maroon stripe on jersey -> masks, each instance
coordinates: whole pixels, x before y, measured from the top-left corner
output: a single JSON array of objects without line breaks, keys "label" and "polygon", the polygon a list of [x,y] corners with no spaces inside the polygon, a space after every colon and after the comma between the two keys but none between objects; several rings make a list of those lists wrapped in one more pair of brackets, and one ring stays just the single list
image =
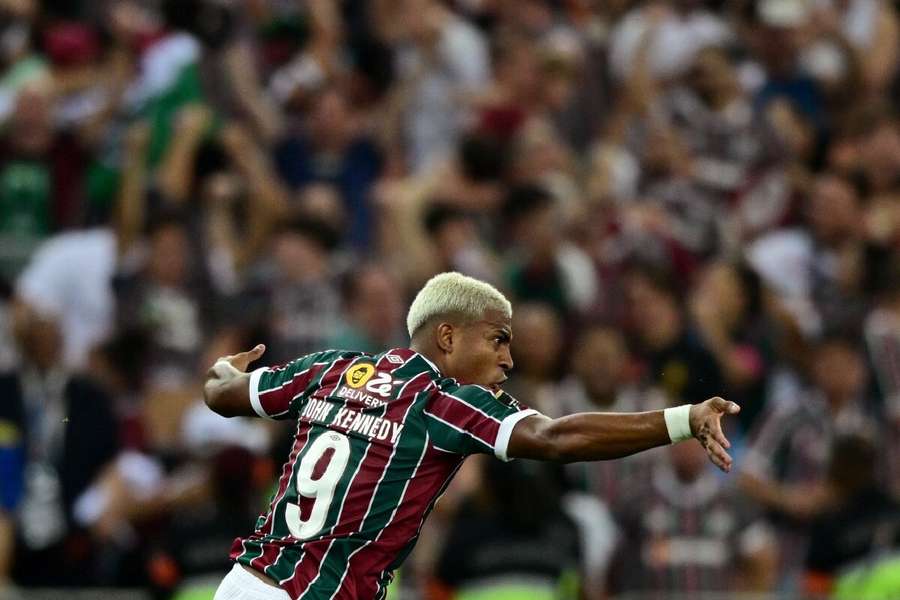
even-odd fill
[{"label": "maroon stripe on jersey", "polygon": [[[290,577],[279,582],[280,586],[294,599],[303,593],[319,574],[321,565],[323,560],[334,541],[333,537],[326,545],[324,540],[307,541],[303,543],[303,555],[296,565]],[[340,384],[349,368],[359,357],[335,361],[329,369],[337,372],[336,366],[341,363],[340,373],[330,390],[324,395],[332,395]],[[320,387],[324,389],[330,374],[325,374],[320,382]]]},{"label": "maroon stripe on jersey", "polygon": [[[324,542],[329,540],[328,549],[336,537],[349,534],[357,530],[368,512],[377,489],[377,484],[383,476],[393,454],[385,452],[369,455],[368,451],[376,444],[371,442],[364,457],[361,462],[355,478],[351,483],[344,497],[337,521],[329,537],[310,543],[304,543],[304,556],[295,568],[291,578],[282,582],[284,588],[294,597],[303,592],[318,574],[321,563],[328,550],[322,551]],[[389,403],[383,418],[394,420],[404,419],[415,401],[417,395],[433,383],[427,373],[421,373],[406,382],[395,400]],[[355,498],[355,495],[364,493],[367,489],[371,491],[368,497]],[[353,501],[348,504],[347,500],[352,497]],[[314,551],[306,552],[308,546]]]},{"label": "maroon stripe on jersey", "polygon": [[441,391],[438,396],[440,400],[430,404],[427,411],[436,417],[457,428],[468,432],[489,446],[493,447],[498,435],[501,421],[494,417],[451,395]]},{"label": "maroon stripe on jersey", "polygon": [[303,555],[296,565],[292,574],[289,578],[281,580],[278,584],[293,598],[298,598],[318,576],[323,559],[332,546],[334,539],[329,540],[317,540],[303,543]]},{"label": "maroon stripe on jersey", "polygon": [[[280,493],[276,500],[271,504],[266,523],[263,525],[270,525],[270,535],[272,532],[271,520],[272,522],[275,512],[274,507],[281,501],[292,478],[296,460],[302,448],[308,440],[311,429],[310,424],[298,419],[298,429],[302,427],[305,431],[304,445],[295,445],[296,451],[292,453],[285,465],[284,473],[279,488]],[[332,371],[341,363],[344,363],[337,381],[340,382],[349,366],[356,360],[352,358],[350,359],[342,359],[332,362],[327,371]],[[323,375],[323,379],[329,376],[328,372]],[[329,394],[335,392],[333,388]],[[269,566],[272,562],[264,565]],[[287,539],[293,536],[286,536]]]},{"label": "maroon stripe on jersey", "polygon": [[[339,515],[337,526],[333,529],[332,538],[348,535],[358,530],[361,526],[370,509],[380,483],[383,478],[396,451],[396,447],[390,454],[385,452],[364,458],[365,462],[347,491]],[[427,374],[423,373],[407,382],[397,399],[406,398],[406,402],[392,402],[384,417],[395,419],[402,416],[402,422],[415,402],[416,395],[433,384]],[[360,494],[368,494],[358,498],[354,497]],[[349,498],[353,498],[353,502],[347,503]],[[349,512],[344,512],[349,506]],[[370,444],[370,448],[375,444]]]},{"label": "maroon stripe on jersey", "polygon": [[[249,539],[259,542],[264,545],[262,554],[251,561],[251,565],[262,572],[276,562],[283,547],[276,540],[265,541],[266,536],[273,534],[275,508],[283,499],[293,477],[293,472],[296,467],[296,459],[308,442],[311,430],[311,426],[298,418],[298,432],[289,458],[284,465],[279,487],[271,502],[263,525],[250,535]],[[237,545],[237,539],[230,557],[233,561],[246,551],[245,546],[241,544],[241,552],[236,551]],[[327,370],[331,370],[340,362],[352,362],[352,358],[331,362]],[[280,541],[293,540],[292,536],[288,535],[283,537]],[[323,363],[319,367],[329,363]],[[265,532],[268,527],[268,533]]]},{"label": "maroon stripe on jersey", "polygon": [[294,374],[291,379],[283,383],[278,387],[259,392],[260,405],[267,415],[274,416],[284,412],[298,392],[302,392],[322,369],[330,363],[315,363],[307,369]]},{"label": "maroon stripe on jersey", "polygon": [[[340,359],[331,364],[338,369],[330,368],[328,373],[324,375],[319,384],[320,388],[323,390],[327,387],[332,388],[327,392],[323,392],[323,395],[330,396],[334,394],[343,379],[348,369],[356,362],[360,359],[366,358],[365,355],[344,359]],[[334,378],[338,372],[340,373]]]},{"label": "maroon stripe on jersey", "polygon": [[[339,525],[335,528],[333,535],[338,536],[350,534],[357,530],[361,525],[370,508],[378,489],[378,484],[383,477],[396,451],[396,446],[391,453],[383,452],[367,457],[356,478],[351,484],[345,497],[345,503],[338,520]],[[403,422],[417,395],[433,384],[427,373],[422,373],[407,382],[401,395],[397,400],[406,400],[402,402],[395,401],[390,404],[384,418]],[[346,503],[346,499],[354,497],[352,502]],[[368,491],[368,496],[359,496]]]},{"label": "maroon stripe on jersey", "polygon": [[[295,460],[308,440],[310,429],[303,426],[302,422],[298,422],[298,430],[289,459],[285,462],[278,489],[274,495],[267,512],[265,522],[248,538],[256,540],[264,538],[266,529],[269,529],[268,534],[272,533],[273,526],[274,508],[283,497],[291,480]],[[261,570],[272,564],[271,560],[276,557],[279,550],[278,546],[267,546],[261,555],[253,559],[250,564],[254,568]],[[230,557],[234,561],[247,551],[241,543],[241,551],[237,552],[233,547]],[[303,429],[302,435],[300,429]]]},{"label": "maroon stripe on jersey", "polygon": [[[309,439],[311,429],[309,425],[298,420],[298,430],[292,451],[283,467],[283,471],[279,484],[278,490],[270,504],[266,520],[263,525],[259,530],[260,532],[264,531],[268,528],[268,533],[272,535],[274,526],[273,521],[276,506],[283,498],[291,481],[296,459],[305,447]],[[272,563],[264,563],[265,566]]]},{"label": "maroon stripe on jersey", "polygon": [[[372,486],[373,491],[393,453],[388,454],[386,450],[381,453],[384,461],[375,456],[369,458],[370,450],[377,445],[370,441],[345,494],[336,522],[329,532],[329,536],[350,533],[356,530],[355,521],[351,520],[352,527],[347,528],[347,522],[344,518],[344,509],[348,499],[359,493],[359,489],[365,490],[367,486]],[[410,407],[414,404],[416,395],[431,383],[426,374],[422,373],[407,381],[399,391],[396,399],[389,403],[382,418],[394,420],[402,414],[404,417],[397,422],[403,423]],[[369,498],[361,498],[359,502],[352,502],[353,505],[368,503],[374,496],[374,490]],[[406,362],[394,366],[391,373],[406,364]],[[386,356],[376,364],[376,369],[385,360]],[[413,383],[420,378],[424,380],[420,383],[416,383],[413,389]],[[354,520],[357,514],[352,513]]]},{"label": "maroon stripe on jersey", "polygon": [[263,545],[263,550],[261,555],[250,562],[250,566],[259,572],[264,573],[266,567],[275,563],[284,547],[284,545],[273,542],[268,542]]},{"label": "maroon stripe on jersey", "polygon": [[[395,559],[398,552],[417,535],[428,514],[462,463],[461,457],[449,457],[429,445],[419,464],[442,465],[425,474],[414,473],[410,480],[391,518],[372,543],[367,544],[353,553],[348,560],[347,572],[352,572],[364,575],[356,579],[358,598],[374,597],[378,590],[378,582],[366,577],[365,574],[384,572]],[[342,587],[336,595],[339,599],[344,591]],[[370,584],[375,584],[370,588],[360,588]]]}]

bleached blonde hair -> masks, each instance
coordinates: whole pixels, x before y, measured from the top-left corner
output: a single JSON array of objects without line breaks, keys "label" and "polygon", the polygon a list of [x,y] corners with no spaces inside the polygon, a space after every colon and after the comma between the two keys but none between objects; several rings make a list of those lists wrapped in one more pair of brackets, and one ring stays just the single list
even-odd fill
[{"label": "bleached blonde hair", "polygon": [[407,317],[407,328],[411,339],[419,328],[433,318],[439,316],[456,316],[471,322],[481,319],[487,310],[496,310],[511,319],[512,306],[502,293],[488,283],[454,272],[445,272],[432,277],[417,294],[410,307]]}]

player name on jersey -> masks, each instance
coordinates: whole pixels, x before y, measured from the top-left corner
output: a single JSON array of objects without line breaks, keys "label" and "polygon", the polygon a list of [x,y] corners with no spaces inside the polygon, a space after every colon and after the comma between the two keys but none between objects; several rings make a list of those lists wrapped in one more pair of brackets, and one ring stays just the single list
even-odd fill
[{"label": "player name on jersey", "polygon": [[329,419],[333,406],[329,401],[317,400],[310,400],[300,418],[341,429],[348,433],[355,433],[365,436],[370,439],[385,440],[390,439],[390,443],[395,444],[403,429],[404,425],[388,419],[340,406],[333,416]]}]

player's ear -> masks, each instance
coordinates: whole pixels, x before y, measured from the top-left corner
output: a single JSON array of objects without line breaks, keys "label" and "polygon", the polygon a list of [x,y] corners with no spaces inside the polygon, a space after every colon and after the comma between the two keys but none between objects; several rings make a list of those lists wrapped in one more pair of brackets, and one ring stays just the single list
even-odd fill
[{"label": "player's ear", "polygon": [[453,351],[454,339],[454,328],[452,324],[446,322],[442,322],[437,326],[436,333],[436,341],[439,348],[444,352],[449,354]]}]

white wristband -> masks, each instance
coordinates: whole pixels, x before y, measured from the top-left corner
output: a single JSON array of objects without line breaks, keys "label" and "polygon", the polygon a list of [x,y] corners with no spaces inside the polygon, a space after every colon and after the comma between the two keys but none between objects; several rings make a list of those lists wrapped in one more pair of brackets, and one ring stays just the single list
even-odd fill
[{"label": "white wristband", "polygon": [[687,404],[679,406],[665,409],[663,412],[669,436],[672,443],[683,441],[693,437],[690,425],[690,414],[691,404]]},{"label": "white wristband", "polygon": [[235,367],[229,362],[225,360],[219,360],[213,365],[212,369],[220,379],[225,379],[231,377],[238,376],[243,373]]}]

